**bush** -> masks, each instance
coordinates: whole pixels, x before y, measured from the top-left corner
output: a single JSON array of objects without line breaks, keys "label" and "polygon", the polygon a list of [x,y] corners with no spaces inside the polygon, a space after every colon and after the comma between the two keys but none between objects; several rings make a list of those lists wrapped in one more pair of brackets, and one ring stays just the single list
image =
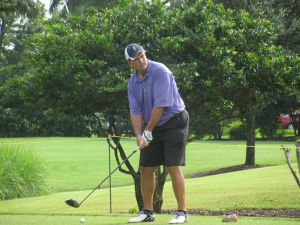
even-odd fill
[{"label": "bush", "polygon": [[18,145],[10,145],[0,145],[0,199],[4,200],[27,197],[32,197],[47,194],[53,190],[49,186],[47,181],[47,177],[48,173],[47,168],[42,160],[32,151],[22,146]]},{"label": "bush", "polygon": [[236,121],[231,124],[230,125],[229,133],[230,139],[244,139],[246,138],[247,130],[246,125],[244,124],[240,121]]},{"label": "bush", "polygon": [[280,137],[284,137],[285,132],[284,129],[281,128],[281,124],[275,123],[270,123],[269,125],[265,126],[260,126],[260,132],[263,138],[269,138]]}]

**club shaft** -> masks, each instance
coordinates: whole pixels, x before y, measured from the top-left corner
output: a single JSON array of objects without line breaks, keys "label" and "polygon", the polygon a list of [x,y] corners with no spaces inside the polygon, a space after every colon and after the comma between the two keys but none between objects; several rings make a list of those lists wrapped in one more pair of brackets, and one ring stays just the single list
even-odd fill
[{"label": "club shaft", "polygon": [[137,147],[123,162],[118,165],[118,167],[117,167],[102,181],[87,197],[80,202],[79,206],[91,195],[94,191],[100,188],[101,184],[105,182],[110,176],[124,164],[135,152],[139,150],[140,147]]}]

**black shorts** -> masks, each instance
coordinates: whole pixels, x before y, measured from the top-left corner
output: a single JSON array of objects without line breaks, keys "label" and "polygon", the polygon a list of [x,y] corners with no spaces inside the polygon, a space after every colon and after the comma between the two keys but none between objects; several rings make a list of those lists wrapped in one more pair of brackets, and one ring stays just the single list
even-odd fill
[{"label": "black shorts", "polygon": [[167,167],[174,166],[185,166],[185,155],[186,143],[188,138],[189,120],[189,113],[185,110],[182,112],[174,116],[168,121],[160,127],[155,127],[152,132],[153,138],[152,142],[145,148],[140,151],[140,161],[139,165],[145,167],[153,167],[161,165],[166,165]]}]

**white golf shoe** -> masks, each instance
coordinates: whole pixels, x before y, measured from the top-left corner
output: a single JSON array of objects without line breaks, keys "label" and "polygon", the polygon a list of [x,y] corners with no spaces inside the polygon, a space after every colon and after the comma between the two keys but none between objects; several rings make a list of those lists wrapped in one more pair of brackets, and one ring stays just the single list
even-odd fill
[{"label": "white golf shoe", "polygon": [[188,215],[187,213],[182,211],[178,211],[177,214],[174,219],[169,222],[169,224],[175,224],[188,223],[189,219],[188,221]]},{"label": "white golf shoe", "polygon": [[154,222],[155,220],[155,215],[152,211],[152,213],[143,211],[141,211],[137,217],[129,219],[128,222],[129,223],[133,223],[148,222]]}]

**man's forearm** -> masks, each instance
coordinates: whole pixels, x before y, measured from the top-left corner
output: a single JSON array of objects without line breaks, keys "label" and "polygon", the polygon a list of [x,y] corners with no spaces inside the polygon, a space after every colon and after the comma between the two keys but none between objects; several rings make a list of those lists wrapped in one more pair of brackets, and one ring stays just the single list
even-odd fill
[{"label": "man's forearm", "polygon": [[156,108],[153,108],[150,119],[145,129],[146,130],[153,131],[153,130],[160,119],[163,112],[164,107],[159,108],[155,107]]},{"label": "man's forearm", "polygon": [[142,115],[133,115],[132,117],[131,115],[131,121],[136,135],[137,132],[138,133],[142,133],[143,131]]}]

